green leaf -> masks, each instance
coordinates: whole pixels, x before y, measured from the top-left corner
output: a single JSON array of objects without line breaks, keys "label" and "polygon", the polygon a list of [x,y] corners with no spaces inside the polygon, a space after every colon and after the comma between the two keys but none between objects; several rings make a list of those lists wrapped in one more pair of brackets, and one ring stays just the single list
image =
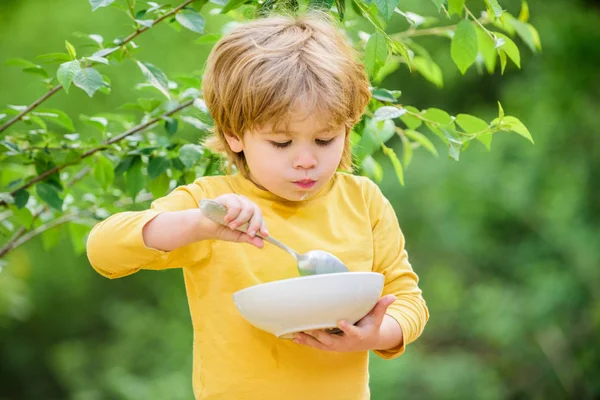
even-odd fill
[{"label": "green leaf", "polygon": [[151,180],[148,186],[149,191],[152,193],[154,199],[157,199],[166,195],[169,188],[170,180],[166,173],[164,173],[159,176]]},{"label": "green leaf", "polygon": [[67,41],[65,39],[65,45],[69,55],[71,58],[71,59],[75,60],[77,58],[76,55],[76,51],[73,45]]},{"label": "green leaf", "polygon": [[146,185],[146,180],[143,174],[142,169],[143,164],[141,159],[138,155],[133,163],[131,167],[127,172],[125,176],[127,192],[131,198],[135,201],[137,195]]},{"label": "green leaf", "polygon": [[485,131],[489,129],[489,127],[487,123],[481,119],[471,115],[465,114],[458,114],[456,117],[456,121],[459,126],[466,132],[471,134],[478,133]]},{"label": "green leaf", "polygon": [[403,134],[401,137],[403,145],[402,147],[403,153],[403,162],[405,167],[408,168],[413,156],[413,150],[410,142]]},{"label": "green leaf", "polygon": [[405,44],[399,41],[395,40],[390,40],[389,43],[391,49],[394,54],[401,55],[405,60],[410,70],[411,68],[411,62],[410,64],[411,58],[408,49]]},{"label": "green leaf", "polygon": [[24,207],[27,203],[30,197],[30,195],[28,191],[23,189],[18,191],[13,195],[14,199],[15,205],[19,209]]},{"label": "green leaf", "polygon": [[422,115],[423,118],[429,121],[435,122],[435,123],[443,125],[448,125],[452,123],[452,119],[447,112],[440,109],[434,108],[428,108]]},{"label": "green leaf", "polygon": [[96,162],[94,166],[93,173],[94,178],[101,186],[105,191],[111,186],[114,181],[115,175],[115,171],[113,168],[112,162],[103,155],[99,155],[96,159]]},{"label": "green leaf", "polygon": [[88,95],[88,96],[92,97],[97,90],[105,85],[104,81],[101,75],[98,71],[93,68],[85,68],[77,73],[77,74],[73,80],[73,84],[85,91]]},{"label": "green leaf", "polygon": [[[516,133],[524,137],[533,143],[535,143],[530,133],[526,127],[518,118],[511,116],[505,116],[502,120],[499,125],[500,129],[507,131],[511,131]],[[498,119],[495,119],[492,123],[498,125]]]},{"label": "green leaf", "polygon": [[228,12],[233,10],[239,7],[249,0],[230,0],[222,10],[221,13],[224,14],[228,13]]},{"label": "green leaf", "polygon": [[31,212],[28,208],[24,207],[20,208],[12,206],[11,209],[13,213],[13,217],[18,224],[26,229],[30,229],[33,222],[33,216]]},{"label": "green leaf", "polygon": [[70,131],[74,133],[75,128],[71,119],[64,111],[56,109],[39,109],[36,111],[32,112],[32,115],[37,115]]},{"label": "green leaf", "polygon": [[472,65],[476,58],[478,53],[478,46],[477,33],[472,23],[463,19],[458,25],[451,44],[451,55],[453,60],[463,75],[468,68]]},{"label": "green leaf", "polygon": [[47,79],[49,76],[46,70],[40,67],[35,67],[37,68],[26,68],[22,70],[23,72],[28,73],[33,75],[37,75],[42,77],[43,78]]},{"label": "green leaf", "polygon": [[520,54],[518,48],[514,42],[507,36],[503,34],[496,32],[494,34],[498,37],[504,40],[504,42],[499,48],[505,52],[512,61],[516,64],[519,69],[520,67]]},{"label": "green leaf", "polygon": [[59,211],[62,211],[63,201],[59,195],[58,190],[55,186],[45,182],[41,182],[36,185],[36,192],[41,199],[51,207]]},{"label": "green leaf", "polygon": [[530,14],[529,11],[529,7],[527,1],[523,0],[521,6],[520,14],[519,15],[518,19],[523,22],[527,22],[529,19]]},{"label": "green leaf", "polygon": [[202,34],[204,33],[205,21],[203,16],[199,12],[195,10],[190,8],[191,9],[183,9],[176,14],[176,19],[181,25],[190,30],[197,33]]},{"label": "green leaf", "polygon": [[61,64],[57,72],[57,80],[63,87],[67,93],[74,78],[82,72],[80,62],[77,60],[66,62]]},{"label": "green leaf", "polygon": [[115,168],[114,172],[116,176],[119,176],[125,173],[130,169],[133,164],[134,160],[137,157],[133,156],[128,156],[124,158],[123,158]]},{"label": "green leaf", "polygon": [[374,154],[377,150],[381,148],[382,144],[386,142],[395,135],[395,130],[396,126],[392,120],[388,120],[377,122],[372,119],[368,119],[362,132],[362,135],[355,147],[356,158],[359,163],[368,155]]},{"label": "green leaf", "polygon": [[194,144],[186,144],[180,148],[179,153],[179,158],[187,168],[191,168],[199,161],[200,161],[203,155],[203,151],[202,146]]},{"label": "green leaf", "polygon": [[178,127],[178,121],[176,118],[166,117],[165,120],[164,127],[168,137],[170,137],[174,135],[177,131]]},{"label": "green leaf", "polygon": [[169,99],[170,97],[168,86],[168,80],[165,74],[158,68],[152,64],[147,62],[136,61],[143,74],[150,84],[155,87]]},{"label": "green leaf", "polygon": [[402,122],[410,129],[417,129],[422,124],[422,120],[419,118],[410,114],[416,114],[420,114],[420,111],[416,108],[412,106],[404,106],[405,109],[411,113],[407,113],[401,117]]},{"label": "green leaf", "polygon": [[442,72],[439,66],[434,62],[430,59],[420,56],[415,56],[412,62],[415,69],[418,72],[426,79],[437,87],[442,89],[443,85],[443,77]]},{"label": "green leaf", "polygon": [[150,179],[154,179],[163,174],[169,167],[171,163],[167,158],[160,156],[154,157],[150,159],[148,166],[148,175]]},{"label": "green leaf", "polygon": [[495,47],[495,43],[493,39],[481,28],[477,26],[476,29],[478,40],[479,53],[480,53],[484,61],[487,70],[490,75],[494,72],[496,64],[496,57],[498,53],[497,49]]},{"label": "green leaf", "polygon": [[500,121],[503,119],[505,114],[502,106],[500,102],[498,100],[499,116],[500,117],[498,117]]},{"label": "green leaf", "polygon": [[363,159],[361,166],[366,173],[371,178],[376,182],[381,182],[383,177],[383,169],[381,166],[372,156],[368,155]]},{"label": "green leaf", "polygon": [[68,224],[69,232],[70,237],[73,248],[76,254],[81,254],[85,253],[86,249],[86,237],[90,231],[90,227],[86,225],[72,222]]},{"label": "green leaf", "polygon": [[375,27],[382,31],[386,30],[385,29],[385,21],[382,21],[378,10],[376,5],[370,2],[368,4],[364,1],[353,1],[352,6],[356,8],[357,14],[362,14],[364,18],[368,20]]},{"label": "green leaf", "polygon": [[383,102],[395,103],[397,101],[397,97],[399,97],[400,91],[396,91],[392,92],[386,89],[378,88],[380,89],[373,90],[372,95],[375,98]]},{"label": "green leaf", "polygon": [[394,10],[397,6],[399,2],[399,0],[374,0],[374,2],[382,16],[383,16],[386,22],[390,20],[394,12]]},{"label": "green leaf", "polygon": [[432,1],[437,8],[438,12],[441,10],[442,5],[443,5],[445,0],[432,0]]},{"label": "green leaf", "polygon": [[461,16],[463,12],[464,8],[465,0],[448,0],[448,11],[450,15],[457,14],[455,15]]},{"label": "green leaf", "polygon": [[92,12],[101,7],[105,7],[108,6],[114,2],[116,0],[89,0],[90,4],[92,7]]},{"label": "green leaf", "polygon": [[503,13],[503,9],[502,8],[499,4],[497,0],[485,0],[485,1],[487,5],[495,16],[497,18],[501,17]]},{"label": "green leaf", "polygon": [[438,158],[438,153],[435,147],[431,141],[424,135],[419,132],[414,130],[409,129],[404,131],[404,134],[409,138],[418,143],[422,146],[433,155]]},{"label": "green leaf", "polygon": [[195,44],[208,45],[213,45],[221,39],[222,35],[218,34],[204,34],[204,35],[194,41]]},{"label": "green leaf", "polygon": [[90,56],[85,58],[88,58],[86,59],[94,62],[101,63],[107,65],[109,64],[109,60],[107,58],[96,56]]},{"label": "green leaf", "polygon": [[401,185],[404,186],[404,177],[403,168],[401,163],[394,151],[393,149],[383,145],[383,150],[384,154],[386,154],[392,163],[395,173]]},{"label": "green leaf", "polygon": [[507,63],[507,59],[506,52],[502,51],[504,50],[499,50],[499,56],[501,68],[501,74],[503,74],[505,70]]},{"label": "green leaf", "polygon": [[531,50],[534,53],[541,49],[541,44],[539,41],[539,36],[537,32],[533,26],[529,24],[516,19],[512,19],[511,23],[519,37],[524,41]]},{"label": "green leaf", "polygon": [[490,133],[486,133],[476,136],[476,139],[484,145],[489,152],[491,149],[491,145],[492,139],[493,137],[491,131]]},{"label": "green leaf", "polygon": [[367,71],[371,77],[375,77],[388,58],[388,47],[386,37],[378,32],[374,32],[370,37],[366,45],[365,52],[365,63]]},{"label": "green leaf", "polygon": [[478,134],[474,137],[483,144],[489,151],[491,148],[492,135],[491,132],[485,132],[490,130],[488,123],[476,117],[466,114],[460,114],[456,116],[456,121],[461,128],[466,132],[470,134]]},{"label": "green leaf", "polygon": [[374,120],[379,121],[398,118],[406,113],[405,109],[392,106],[384,106],[377,109],[374,114]]},{"label": "green leaf", "polygon": [[10,66],[16,66],[24,68],[39,68],[40,66],[28,60],[19,58],[9,58],[5,63],[5,65]]},{"label": "green leaf", "polygon": [[34,56],[34,60],[39,61],[43,63],[61,63],[66,62],[71,60],[71,59],[68,54],[64,53],[51,53],[49,54],[40,55],[35,57]]},{"label": "green leaf", "polygon": [[460,154],[462,146],[462,143],[457,140],[450,138],[448,139],[449,151],[449,157],[455,160],[455,161],[459,161]]}]

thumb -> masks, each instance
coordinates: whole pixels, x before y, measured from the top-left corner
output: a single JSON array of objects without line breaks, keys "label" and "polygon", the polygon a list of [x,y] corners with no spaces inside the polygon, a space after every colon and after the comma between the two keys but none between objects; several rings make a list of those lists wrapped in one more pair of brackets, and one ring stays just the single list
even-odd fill
[{"label": "thumb", "polygon": [[372,310],[371,315],[378,321],[384,320],[383,319],[388,307],[396,300],[396,296],[392,294],[391,295],[387,295],[381,298]]}]

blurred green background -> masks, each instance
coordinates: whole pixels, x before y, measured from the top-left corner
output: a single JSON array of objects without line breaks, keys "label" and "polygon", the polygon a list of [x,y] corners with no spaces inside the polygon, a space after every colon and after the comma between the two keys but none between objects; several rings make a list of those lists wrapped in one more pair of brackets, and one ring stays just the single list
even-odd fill
[{"label": "blurred green background", "polygon": [[[522,70],[509,65],[504,76],[477,75],[472,67],[463,77],[452,63],[447,39],[429,37],[421,39],[445,72],[443,90],[403,68],[385,80],[383,87],[403,90],[401,101],[421,108],[439,107],[453,114],[468,113],[490,120],[497,114],[497,101],[527,125],[535,140],[535,146],[514,134],[502,133],[495,138],[489,153],[477,142],[456,162],[448,160],[442,147],[439,160],[419,150],[406,172],[406,187],[400,187],[385,156],[377,157],[386,169],[382,188],[395,206],[413,266],[419,275],[432,317],[423,335],[403,356],[390,362],[371,357],[372,399],[377,400],[414,399],[589,399],[600,398],[600,5],[597,1],[531,0],[531,21],[540,34],[544,51],[533,56],[521,41]],[[191,399],[192,332],[181,271],[143,272],[111,282],[94,272],[84,255],[77,255],[64,231],[51,233],[62,241],[49,251],[39,238],[9,254],[6,265],[0,273],[0,400],[56,399]],[[131,32],[126,18],[114,8],[93,12],[85,0],[2,0],[0,8],[0,104],[28,104],[45,92],[39,83],[4,63],[8,58],[26,58],[63,49],[65,39],[76,42],[73,32],[98,33],[108,39]],[[135,40],[141,46],[139,58],[157,64],[169,77],[201,69],[210,46],[193,44],[198,35],[161,25]],[[143,79],[134,63],[126,62],[110,69],[112,95],[88,97],[79,89],[53,97],[46,106],[63,109],[73,116],[112,110],[138,96],[132,87]],[[208,32],[219,32],[228,17],[206,13]],[[436,12],[431,2],[411,1],[405,8],[431,15]],[[517,14],[521,2],[503,1],[502,6]],[[390,143],[400,155],[400,139]]]}]

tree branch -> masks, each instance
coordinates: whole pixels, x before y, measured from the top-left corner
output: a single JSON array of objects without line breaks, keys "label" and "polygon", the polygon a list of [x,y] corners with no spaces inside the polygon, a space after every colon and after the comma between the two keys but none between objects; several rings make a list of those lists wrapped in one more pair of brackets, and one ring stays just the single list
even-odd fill
[{"label": "tree branch", "polygon": [[[29,240],[38,235],[26,235],[31,236],[26,239],[22,236],[26,234],[29,229],[25,227],[21,227],[13,236],[7,243],[5,246],[0,249],[0,259],[10,251]],[[72,180],[68,182],[66,186],[69,187],[73,185],[84,177],[88,173],[92,170],[87,166],[80,171],[74,176]],[[46,205],[40,209],[40,211],[33,214],[32,224],[37,218],[50,208]]]},{"label": "tree branch", "polygon": [[[153,21],[152,26],[139,29],[132,33],[123,40],[118,47],[113,48],[110,52],[105,53],[104,57],[108,56],[120,48],[128,43],[141,34],[170,16],[175,14],[184,7],[195,1],[196,0],[186,0],[186,1],[167,13]],[[0,133],[7,129],[15,123],[23,118],[26,114],[30,112],[63,88],[63,85],[57,85],[13,118],[0,127]]]},{"label": "tree branch", "polygon": [[[107,141],[103,144],[84,153],[76,160],[50,169],[43,172],[43,173],[27,182],[11,192],[10,193],[13,197],[18,191],[26,189],[33,185],[62,170],[70,166],[77,164],[84,159],[98,152],[106,149],[111,145],[121,140],[126,137],[143,130],[149,127],[161,119],[176,113],[189,106],[192,105],[195,99],[191,99],[176,108],[157,117],[145,123],[139,125]],[[0,200],[0,207],[8,205],[5,201]]]},{"label": "tree branch", "polygon": [[23,227],[16,233],[8,244],[0,250],[0,258],[2,257],[10,251],[15,249],[24,243],[30,240],[46,231],[62,224],[76,220],[79,218],[79,214],[68,214],[60,217],[36,228],[28,233],[26,234],[27,228]]}]

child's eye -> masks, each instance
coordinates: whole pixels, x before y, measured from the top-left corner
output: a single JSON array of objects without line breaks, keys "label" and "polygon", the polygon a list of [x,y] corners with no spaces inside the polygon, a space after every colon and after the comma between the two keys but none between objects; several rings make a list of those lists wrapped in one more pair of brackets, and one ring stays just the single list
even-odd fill
[{"label": "child's eye", "polygon": [[270,142],[274,147],[279,148],[284,148],[288,147],[291,143],[291,141],[282,142],[270,141]]},{"label": "child's eye", "polygon": [[333,139],[324,140],[320,139],[316,139],[316,144],[320,146],[326,146],[331,143],[332,143],[335,138],[331,138]]}]

